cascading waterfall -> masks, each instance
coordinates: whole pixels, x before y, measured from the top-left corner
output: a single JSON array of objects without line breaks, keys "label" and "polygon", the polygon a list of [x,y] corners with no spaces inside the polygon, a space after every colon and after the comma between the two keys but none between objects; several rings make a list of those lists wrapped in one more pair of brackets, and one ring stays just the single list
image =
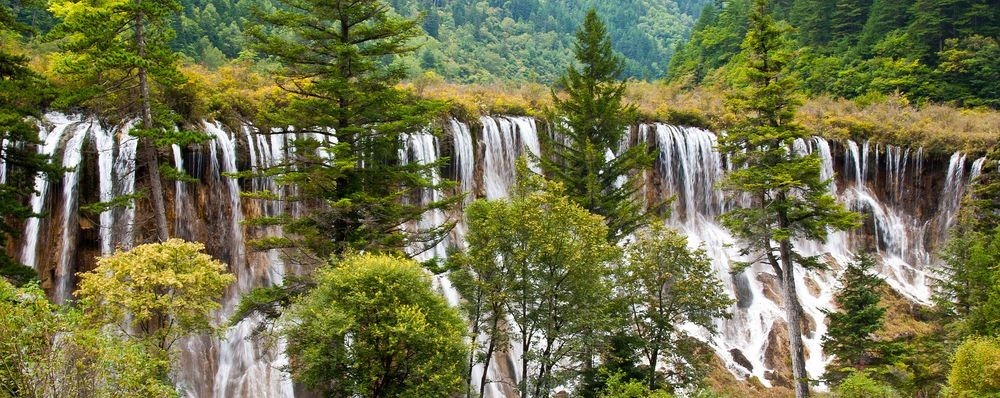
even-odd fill
[{"label": "cascading waterfall", "polygon": [[4,139],[0,140],[0,184],[5,184],[6,182],[7,171],[6,162],[6,153],[8,145],[8,141],[5,137]]},{"label": "cascading waterfall", "polygon": [[[856,252],[869,249],[878,252],[881,273],[896,290],[916,301],[929,300],[928,276],[936,262],[931,253],[954,221],[968,182],[980,173],[986,159],[971,161],[965,154],[953,154],[939,180],[928,182],[925,155],[923,150],[853,141],[835,142],[815,138],[796,142],[793,149],[799,154],[814,153],[821,159],[821,174],[840,201],[865,214],[865,229],[859,232],[831,234],[826,244],[796,243],[805,255],[819,255],[833,264],[832,271],[796,270],[799,278],[795,281],[806,317],[807,369],[812,377],[820,376],[829,360],[821,351],[821,336],[826,332],[822,309],[831,309],[838,271]],[[685,325],[686,330],[710,343],[732,372],[741,377],[756,376],[768,385],[774,358],[774,334],[785,327],[778,280],[769,267],[757,264],[736,275],[730,273],[730,263],[740,260],[731,235],[715,220],[718,215],[741,202],[730,200],[714,188],[730,165],[715,149],[717,136],[708,131],[657,124],[640,125],[631,144],[656,146],[658,163],[647,177],[647,197],[675,197],[668,224],[688,235],[690,246],[705,248],[734,302],[731,320],[717,320],[718,336]],[[258,171],[282,165],[291,153],[292,132],[272,131],[265,134],[248,125],[233,134],[217,123],[205,123],[203,127],[213,138],[200,148],[171,147],[174,167],[206,182],[202,184],[174,183],[175,234],[192,239],[205,239],[216,255],[226,259],[240,282],[227,294],[215,319],[226,320],[240,296],[253,287],[280,284],[287,270],[280,250],[247,251],[248,234],[281,235],[281,228],[269,227],[251,232],[242,226],[245,216],[276,216],[295,211],[293,206],[277,200],[242,201],[240,181],[225,174],[241,172],[240,166]],[[94,139],[101,202],[134,192],[136,139],[127,135],[131,123],[106,132],[96,121],[50,112],[42,124],[38,152],[54,156],[70,170],[61,178],[61,195],[51,194],[46,178],[38,178],[30,204],[33,212],[58,214],[57,220],[28,219],[20,255],[23,262],[39,269],[38,245],[58,238],[59,249],[49,264],[56,273],[55,297],[61,300],[70,297],[76,263],[76,220],[82,153],[87,136]],[[514,165],[518,155],[540,153],[537,126],[531,117],[481,117],[482,130],[474,133],[462,121],[448,121],[452,140],[440,141],[432,134],[416,133],[404,136],[403,161],[427,164],[438,161],[443,146],[451,145],[452,163],[459,189],[472,201],[477,191],[489,199],[506,198],[514,180]],[[260,320],[248,319],[227,330],[222,338],[202,337],[185,342],[184,369],[177,377],[189,396],[293,396],[292,384],[280,368],[288,363],[281,343],[272,348],[247,340]],[[100,215],[100,252],[107,253],[116,246],[131,247],[135,207],[109,210]],[[505,373],[499,362],[520,361],[521,354],[514,349],[491,358],[486,396],[503,397],[522,375]],[[419,258],[444,257],[448,249],[464,247],[464,223],[460,221],[448,239],[423,252]],[[291,188],[278,186],[273,179],[259,176],[241,181],[255,190],[266,189],[283,198]],[[461,299],[446,277],[436,276],[433,282],[453,306]],[[443,224],[452,215],[431,211],[416,226],[422,230]],[[427,188],[418,196],[425,203],[442,199],[445,193]],[[472,370],[477,384],[484,370],[481,362]]]},{"label": "cascading waterfall", "polygon": [[78,196],[77,186],[79,181],[83,144],[88,132],[101,128],[96,120],[91,120],[90,122],[76,126],[72,131],[62,153],[62,165],[67,171],[63,174],[62,225],[61,250],[56,269],[56,280],[55,301],[61,304],[71,297],[75,270],[73,260],[76,248],[76,235],[70,231],[76,231],[74,225],[78,216],[76,211]]},{"label": "cascading waterfall", "polygon": [[[509,191],[515,182],[515,170],[513,166],[517,158],[528,151],[538,156],[540,152],[540,146],[537,133],[533,119],[522,117],[494,117],[484,116],[479,119],[483,125],[483,134],[482,138],[485,149],[483,182],[487,199],[500,199],[508,197]],[[537,170],[537,165],[532,165],[533,169]]]},{"label": "cascading waterfall", "polygon": [[[50,130],[45,124],[40,124],[39,138],[44,142],[38,148],[39,153],[46,156],[54,156],[65,132],[72,126],[80,121],[80,116],[69,117],[59,113],[50,113],[45,116],[45,121],[53,126]],[[37,270],[37,248],[40,236],[41,218],[36,217],[27,219],[24,236],[25,241],[22,249],[21,258],[22,263]],[[44,209],[46,196],[48,191],[49,181],[45,176],[38,176],[35,181],[34,193],[30,200],[30,206],[33,213],[42,214]]]}]

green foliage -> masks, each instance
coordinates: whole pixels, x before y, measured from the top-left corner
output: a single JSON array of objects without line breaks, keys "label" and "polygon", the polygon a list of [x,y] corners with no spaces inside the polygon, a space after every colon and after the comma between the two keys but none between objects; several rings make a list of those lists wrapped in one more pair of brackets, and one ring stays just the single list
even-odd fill
[{"label": "green foliage", "polygon": [[236,278],[227,272],[224,264],[203,253],[204,244],[172,239],[162,243],[141,245],[129,251],[118,250],[111,256],[98,259],[98,265],[94,270],[80,275],[80,286],[77,293],[91,320],[101,325],[112,325],[120,328],[122,332],[168,353],[177,340],[190,334],[213,330],[211,313],[219,307],[218,298]]},{"label": "green foliage", "polygon": [[0,397],[90,396],[97,397],[141,396],[146,397],[175,397],[179,395],[167,379],[169,364],[166,360],[148,353],[145,346],[99,328],[92,328],[82,322],[79,311],[74,309],[62,309],[50,303],[37,284],[16,288],[0,279]]},{"label": "green foliage", "polygon": [[[487,327],[486,333],[495,333],[500,343],[508,337],[525,352],[522,363],[516,364],[526,376],[518,386],[521,396],[545,396],[563,380],[577,376],[574,355],[592,351],[602,330],[607,330],[610,265],[617,256],[617,249],[606,241],[607,229],[599,216],[591,214],[565,196],[559,184],[545,181],[538,176],[530,174],[522,162],[519,168],[520,182],[510,202],[478,200],[469,206],[467,215],[469,222],[469,254],[472,270],[478,278],[479,293],[485,304],[503,304],[500,308],[486,307],[483,318],[490,321],[509,315],[512,324]],[[529,374],[530,369],[537,369],[538,374]]]},{"label": "green foliage", "polygon": [[[837,1],[793,0],[790,7],[780,7],[777,1],[771,16],[788,22],[796,28],[793,34],[796,49],[812,56],[792,66],[794,71],[813,78],[801,82],[811,94],[829,94],[851,98],[862,96],[872,91],[882,93],[901,92],[914,101],[949,101],[965,106],[998,106],[1000,84],[996,80],[998,57],[996,42],[999,38],[1000,9],[987,0],[843,0]],[[737,12],[746,8],[746,1],[728,1],[719,14],[704,11],[689,40],[671,61],[668,79],[690,86],[701,82],[730,83],[714,81],[713,76],[727,76],[731,70],[738,67],[738,60],[732,59],[735,43],[745,36],[747,14]],[[719,56],[717,48],[729,48]]]},{"label": "green foliage", "polygon": [[628,307],[629,320],[627,332],[636,338],[639,350],[650,365],[646,376],[648,388],[654,390],[660,385],[655,365],[665,360],[669,361],[671,372],[664,377],[670,390],[697,385],[704,376],[707,360],[690,345],[692,337],[677,329],[678,325],[690,323],[715,332],[714,319],[728,316],[727,309],[733,303],[724,291],[704,250],[689,250],[684,236],[659,224],[654,224],[651,229],[638,231],[634,242],[626,250],[626,262],[616,279],[622,291],[622,299]]},{"label": "green foliage", "polygon": [[601,398],[671,398],[672,395],[663,390],[652,390],[645,384],[638,381],[625,379],[624,375],[620,373],[616,373],[607,378],[606,387],[599,396]]},{"label": "green foliage", "polygon": [[834,390],[834,396],[838,398],[898,398],[902,397],[899,393],[890,386],[879,382],[871,378],[864,372],[853,372],[841,381]]},{"label": "green foliage", "polygon": [[467,329],[457,311],[448,307],[446,301],[432,289],[429,278],[415,261],[392,256],[364,254],[348,256],[331,267],[321,269],[316,275],[316,287],[296,301],[284,318],[282,333],[287,339],[293,377],[326,396],[394,397],[448,397],[463,389],[463,361],[467,348],[463,340]]},{"label": "green foliage", "polygon": [[630,125],[638,118],[635,106],[622,103],[626,84],[617,80],[623,71],[623,61],[612,52],[611,42],[604,25],[593,8],[587,15],[581,28],[577,33],[574,54],[581,67],[570,66],[558,83],[566,89],[566,98],[562,99],[553,90],[555,136],[542,135],[546,154],[541,160],[541,166],[547,177],[563,184],[569,197],[590,212],[603,216],[608,225],[608,240],[615,243],[647,222],[649,214],[638,194],[642,186],[642,171],[649,168],[653,159],[650,149],[643,145],[632,147],[612,159],[606,159],[606,152],[617,153]]},{"label": "green foliage", "polygon": [[791,360],[796,394],[799,398],[808,395],[800,322],[801,312],[795,285],[794,266],[798,265],[808,268],[820,266],[818,259],[805,257],[796,252],[793,242],[800,240],[824,241],[831,230],[843,230],[856,227],[859,216],[843,208],[828,191],[828,181],[821,178],[819,155],[797,153],[793,147],[795,140],[807,140],[809,133],[793,121],[799,101],[795,94],[797,83],[787,71],[792,56],[787,49],[786,26],[775,21],[768,11],[766,0],[755,0],[751,8],[749,29],[743,42],[742,60],[736,72],[738,88],[727,99],[728,108],[737,118],[735,125],[719,138],[719,150],[730,157],[733,167],[722,180],[721,187],[731,194],[749,197],[749,205],[731,210],[720,217],[722,223],[739,239],[742,253],[771,266],[782,282],[782,296],[785,302]]},{"label": "green foliage", "polygon": [[273,111],[269,118],[277,126],[294,126],[298,133],[312,133],[294,141],[295,156],[263,173],[274,177],[281,185],[295,185],[307,211],[285,224],[286,236],[297,236],[300,245],[322,258],[351,249],[370,251],[394,251],[414,243],[436,242],[453,224],[426,231],[407,232],[403,226],[418,220],[431,208],[443,209],[455,204],[458,196],[427,204],[404,200],[425,189],[437,189],[448,186],[450,182],[437,182],[430,176],[440,164],[403,163],[400,157],[404,135],[422,131],[443,108],[443,104],[418,98],[396,86],[405,75],[405,70],[393,60],[414,52],[413,42],[421,37],[418,21],[399,17],[382,1],[352,2],[348,3],[319,0],[284,0],[280,9],[259,16],[264,23],[284,33],[271,35],[261,27],[249,31],[258,50],[280,62],[281,87],[293,95],[288,106]]},{"label": "green foliage", "polygon": [[965,341],[959,346],[951,363],[952,369],[948,378],[948,385],[947,396],[959,398],[981,398],[1000,397],[1000,342],[995,338],[973,338]]},{"label": "green foliage", "polygon": [[[142,112],[140,98],[141,94],[140,70],[146,70],[151,81],[160,85],[161,89],[177,84],[182,79],[176,68],[176,57],[168,44],[174,35],[169,26],[170,19],[181,7],[176,0],[158,1],[110,1],[92,2],[76,0],[56,0],[49,5],[49,10],[60,22],[48,34],[49,39],[56,40],[62,52],[56,55],[56,71],[71,79],[72,85],[65,91],[63,101],[71,105],[81,103],[120,120],[139,116]],[[168,127],[170,119],[161,117],[158,121],[158,127]],[[144,47],[137,46],[140,25]]]},{"label": "green foliage", "polygon": [[841,287],[835,298],[837,310],[833,312],[827,312],[828,326],[827,333],[822,337],[824,353],[835,357],[831,363],[827,365],[827,371],[823,378],[832,384],[836,384],[857,371],[891,365],[898,359],[892,356],[891,343],[880,341],[874,335],[884,327],[886,308],[880,306],[881,297],[880,292],[886,283],[874,272],[875,260],[870,255],[862,254],[855,257],[855,262],[849,263],[839,280]]},{"label": "green foliage", "polygon": [[[29,117],[39,117],[39,109],[51,99],[51,91],[44,80],[28,68],[28,58],[9,51],[5,37],[14,30],[18,33],[26,28],[14,21],[14,13],[4,4],[0,4],[0,93],[0,147],[0,247],[6,246],[9,238],[18,236],[20,229],[20,222],[34,214],[26,204],[34,188],[37,176],[53,176],[60,170],[45,157],[38,154],[32,145],[39,143],[37,129]],[[0,277],[6,277],[18,284],[37,277],[33,271],[19,264],[4,251],[0,251]]]}]

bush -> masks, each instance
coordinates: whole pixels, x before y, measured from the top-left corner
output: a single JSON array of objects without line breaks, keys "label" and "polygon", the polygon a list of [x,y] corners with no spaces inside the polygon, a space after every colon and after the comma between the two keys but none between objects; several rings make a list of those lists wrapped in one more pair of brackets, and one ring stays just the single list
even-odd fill
[{"label": "bush", "polygon": [[971,338],[962,343],[958,348],[951,363],[952,370],[948,378],[948,391],[946,395],[951,397],[972,398],[1000,397],[1000,339],[992,338]]},{"label": "bush", "polygon": [[835,396],[838,398],[897,398],[902,396],[890,386],[871,379],[866,373],[861,372],[857,372],[844,379],[842,383],[835,388]]}]

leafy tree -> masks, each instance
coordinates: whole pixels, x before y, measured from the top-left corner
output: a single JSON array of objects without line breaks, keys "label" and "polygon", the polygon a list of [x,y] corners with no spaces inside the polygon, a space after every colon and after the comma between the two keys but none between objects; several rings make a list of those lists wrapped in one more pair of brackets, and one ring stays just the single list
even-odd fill
[{"label": "leafy tree", "polygon": [[[607,229],[599,216],[590,213],[563,195],[559,184],[545,181],[534,174],[522,178],[510,202],[474,202],[468,212],[470,231],[469,251],[473,261],[500,272],[496,277],[486,280],[494,291],[500,288],[505,296],[503,312],[509,314],[513,329],[509,332],[524,354],[519,365],[523,377],[518,386],[521,397],[544,397],[558,384],[561,367],[575,359],[573,355],[588,351],[587,344],[593,344],[594,331],[606,328],[607,316],[609,264],[615,259],[616,249],[606,241]],[[529,174],[522,162],[519,175]]]},{"label": "leafy tree", "polygon": [[[0,45],[0,92],[4,92],[0,99],[0,247],[6,246],[8,238],[19,235],[19,221],[32,216],[32,210],[25,204],[33,191],[36,177],[45,174],[54,174],[57,170],[46,157],[38,155],[31,144],[38,144],[37,128],[26,118],[39,116],[38,110],[44,102],[52,98],[44,80],[28,68],[26,58],[9,50],[7,44]],[[6,277],[18,285],[37,278],[35,271],[19,263],[8,255],[5,250],[0,255],[0,277]],[[12,33],[19,34],[28,31],[27,27],[15,21],[13,12],[5,5],[0,5],[0,36]]]},{"label": "leafy tree", "polygon": [[154,90],[168,88],[178,84],[181,78],[176,68],[176,56],[168,45],[173,35],[169,25],[171,17],[181,9],[177,0],[150,1],[134,0],[107,2],[96,2],[81,0],[54,0],[48,8],[60,21],[50,34],[52,38],[57,39],[63,52],[58,61],[57,71],[77,78],[80,86],[70,90],[69,101],[81,101],[98,110],[122,118],[139,118],[141,127],[129,133],[141,137],[141,160],[146,169],[158,241],[170,239],[157,151],[157,146],[170,139],[173,129],[170,113],[156,97]]},{"label": "leafy tree", "polygon": [[117,250],[112,256],[100,258],[95,269],[81,275],[78,295],[82,306],[89,309],[87,315],[96,323],[116,326],[122,333],[167,353],[178,339],[191,334],[213,330],[211,313],[220,306],[218,301],[225,289],[236,279],[226,271],[226,266],[203,252],[204,244],[172,239],[162,243],[140,245],[128,251]]},{"label": "leafy tree", "polygon": [[948,384],[947,397],[995,397],[1000,396],[1000,369],[997,365],[1000,361],[1000,342],[995,338],[971,338],[962,343],[958,348],[951,363],[951,371],[948,377]]},{"label": "leafy tree", "polygon": [[671,388],[686,387],[698,382],[698,369],[705,366],[700,356],[692,355],[692,350],[683,346],[692,337],[677,329],[679,325],[690,323],[715,332],[714,319],[727,316],[726,310],[732,302],[723,290],[709,259],[703,250],[689,251],[685,237],[659,224],[655,224],[651,229],[638,232],[636,239],[627,249],[627,261],[618,279],[630,313],[629,332],[637,337],[640,350],[649,364],[647,382],[649,390],[658,389],[656,365],[662,361],[662,355],[673,355],[677,369],[667,379]]},{"label": "leafy tree", "polygon": [[287,339],[293,377],[326,396],[339,397],[409,397],[450,396],[463,390],[463,360],[467,348],[463,340],[467,329],[457,311],[448,307],[446,300],[434,291],[424,270],[414,261],[394,256],[365,254],[348,256],[331,267],[321,269],[316,276],[316,288],[297,300],[285,315],[282,333]]},{"label": "leafy tree", "polygon": [[599,396],[601,398],[671,398],[672,395],[663,390],[653,390],[648,386],[640,382],[626,379],[623,373],[615,373],[608,378],[606,387]]},{"label": "leafy tree", "polygon": [[721,187],[730,193],[750,197],[749,206],[737,208],[722,215],[720,220],[741,242],[743,252],[752,257],[749,263],[762,262],[771,266],[780,279],[786,314],[794,384],[797,398],[809,395],[801,331],[801,310],[795,286],[795,266],[819,267],[819,260],[797,254],[793,242],[802,239],[823,241],[831,229],[845,229],[855,227],[858,216],[844,209],[828,191],[828,182],[820,178],[820,160],[817,154],[799,155],[792,148],[794,140],[807,138],[809,133],[792,121],[798,101],[795,95],[796,81],[791,78],[786,68],[789,61],[784,25],[776,23],[768,11],[766,0],[755,0],[751,9],[749,30],[743,43],[743,55],[746,60],[738,72],[742,79],[736,83],[741,88],[729,96],[727,106],[739,119],[719,140],[720,150],[731,158],[735,167],[722,180]]},{"label": "leafy tree", "polygon": [[838,310],[826,313],[829,321],[827,333],[822,338],[824,353],[836,357],[827,367],[827,372],[824,377],[833,384],[837,384],[854,372],[892,364],[895,358],[886,357],[888,344],[878,340],[875,335],[884,325],[886,309],[880,306],[881,297],[880,293],[885,286],[884,282],[873,270],[876,261],[870,255],[862,254],[855,257],[855,261],[849,264],[840,277],[841,288],[835,298]]},{"label": "leafy tree", "polygon": [[414,52],[413,42],[422,35],[418,20],[402,18],[393,14],[390,6],[382,1],[283,0],[279,9],[271,13],[260,13],[260,20],[283,33],[271,35],[259,28],[250,31],[256,49],[281,63],[279,84],[294,96],[289,104],[271,116],[276,126],[294,126],[303,136],[293,143],[296,156],[266,172],[285,185],[294,185],[307,210],[302,217],[281,220],[290,236],[302,237],[297,242],[283,241],[278,244],[304,246],[321,258],[350,249],[365,250],[396,250],[417,242],[436,243],[452,224],[431,230],[407,234],[403,226],[419,219],[429,209],[450,207],[457,197],[427,204],[405,200],[421,190],[441,188],[430,176],[437,164],[404,164],[400,161],[401,135],[422,131],[442,108],[442,104],[417,98],[397,85],[406,73],[399,63],[386,63]]},{"label": "leafy tree", "polygon": [[548,178],[563,184],[569,197],[592,213],[603,216],[608,224],[608,240],[615,243],[645,223],[649,215],[637,193],[641,188],[642,170],[651,166],[652,158],[649,149],[643,145],[637,145],[615,156],[607,156],[618,151],[630,125],[637,118],[636,107],[622,103],[627,84],[618,80],[623,70],[623,62],[612,50],[611,42],[604,25],[595,10],[591,8],[577,34],[574,55],[582,67],[570,66],[558,82],[567,91],[565,100],[553,91],[555,136],[543,140],[546,156],[541,158],[541,166]]},{"label": "leafy tree", "polygon": [[143,345],[97,328],[91,328],[82,321],[78,310],[60,308],[49,302],[44,293],[36,284],[17,288],[0,279],[0,396],[24,397],[79,396],[105,397],[132,396],[157,397],[172,397],[179,396],[167,378],[169,363],[161,358],[150,355]]},{"label": "leafy tree", "polygon": [[835,396],[839,398],[899,398],[903,395],[900,394],[890,386],[881,383],[871,378],[864,372],[852,372],[839,383],[835,389]]}]

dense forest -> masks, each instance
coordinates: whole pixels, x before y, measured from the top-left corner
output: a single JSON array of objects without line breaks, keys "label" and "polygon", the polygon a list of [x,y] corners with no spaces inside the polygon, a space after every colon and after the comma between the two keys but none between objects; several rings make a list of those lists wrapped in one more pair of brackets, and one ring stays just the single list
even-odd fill
[{"label": "dense forest", "polygon": [[[797,52],[792,70],[798,75],[803,92],[810,95],[828,94],[847,98],[874,97],[895,92],[903,93],[913,101],[946,101],[965,106],[1000,106],[1000,10],[997,1],[920,1],[842,1],[788,0],[774,2],[773,15],[785,23],[790,31],[788,44]],[[702,12],[689,41],[681,47],[670,61],[668,80],[690,86],[702,84],[725,84],[733,66],[741,61],[736,57],[746,31],[750,1],[735,0],[708,4]]]},{"label": "dense forest", "polygon": [[[0,272],[0,397],[328,396],[333,397],[737,397],[995,397],[1000,391],[1000,115],[1000,7],[995,1],[783,0],[681,1],[431,0],[51,0],[48,4],[0,1]],[[766,322],[762,353],[713,343]],[[958,122],[964,141],[910,135],[909,125]],[[896,131],[859,118],[876,111],[908,125]],[[901,231],[906,242],[887,246],[880,234]]]}]

